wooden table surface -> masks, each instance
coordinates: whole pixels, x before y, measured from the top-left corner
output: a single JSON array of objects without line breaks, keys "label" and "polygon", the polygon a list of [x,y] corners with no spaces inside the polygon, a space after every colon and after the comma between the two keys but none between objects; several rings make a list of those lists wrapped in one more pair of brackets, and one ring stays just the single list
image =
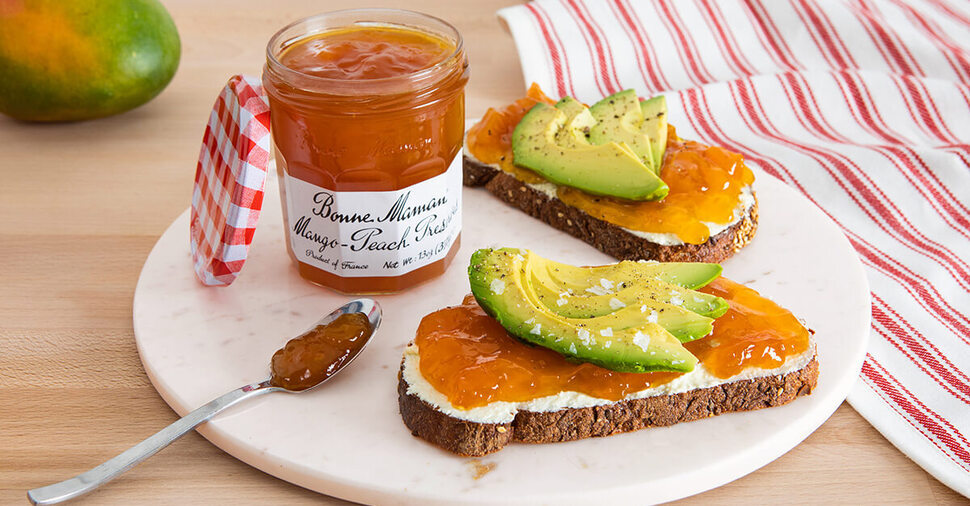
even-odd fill
[{"label": "wooden table surface", "polygon": [[[177,417],[153,389],[142,368],[133,339],[131,301],[141,266],[160,233],[188,206],[201,136],[215,95],[232,73],[260,74],[265,43],[276,29],[305,15],[358,5],[353,1],[165,0],[182,36],[182,59],[177,75],[165,91],[148,105],[119,116],[77,124],[45,125],[22,124],[0,116],[0,428],[0,504],[25,503],[25,490],[64,479],[90,468],[171,423]],[[822,427],[791,452],[747,477],[683,502],[696,504],[745,502],[962,504],[965,500],[935,480],[886,441],[845,403]],[[129,503],[166,504],[198,503],[257,504],[273,501],[286,504],[343,502],[292,485],[247,466],[192,433],[118,480],[78,501],[82,504]],[[406,6],[450,20],[464,35],[473,73],[467,89],[469,117],[479,117],[488,106],[506,103],[522,94],[524,85],[512,41],[495,16],[495,11],[513,0],[420,0]],[[377,1],[373,6],[403,6],[401,2]]]}]

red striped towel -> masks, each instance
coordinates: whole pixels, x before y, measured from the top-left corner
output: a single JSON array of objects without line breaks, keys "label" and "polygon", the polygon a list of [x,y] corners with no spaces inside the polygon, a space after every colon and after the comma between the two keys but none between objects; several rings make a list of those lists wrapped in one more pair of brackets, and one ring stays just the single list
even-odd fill
[{"label": "red striped towel", "polygon": [[898,448],[947,485],[970,497],[970,152],[970,4],[953,0],[651,0],[539,0],[500,11],[515,38],[527,83],[536,82],[552,95],[570,95],[588,103],[625,88],[636,88],[642,96],[666,92],[671,116],[686,136],[742,152],[750,162],[801,191],[840,225],[866,266],[873,295],[872,342],[858,383],[848,401]]}]

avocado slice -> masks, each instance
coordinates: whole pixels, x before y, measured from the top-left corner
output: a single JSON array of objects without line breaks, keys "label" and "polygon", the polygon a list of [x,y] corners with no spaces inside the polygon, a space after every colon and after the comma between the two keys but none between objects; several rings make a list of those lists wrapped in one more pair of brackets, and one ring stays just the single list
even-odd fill
[{"label": "avocado slice", "polygon": [[[533,270],[533,286],[539,301],[551,310],[563,316],[575,318],[590,318],[605,315],[629,306],[637,307],[646,319],[660,325],[682,342],[688,342],[709,335],[713,329],[713,319],[724,314],[729,307],[725,300],[715,296],[693,291],[660,280],[648,275],[640,278],[635,282],[616,282],[602,277],[594,284],[585,286],[573,283],[569,289],[552,279],[544,262],[539,262]],[[527,257],[527,262],[537,257],[531,253]],[[695,264],[702,267],[706,264]]]},{"label": "avocado slice", "polygon": [[527,262],[523,251],[516,249],[480,249],[473,254],[469,268],[469,278],[472,292],[483,309],[497,320],[512,335],[526,342],[552,349],[572,359],[588,362],[613,370],[624,372],[674,371],[686,373],[694,369],[697,359],[685,349],[677,339],[658,324],[646,320],[638,308],[631,306],[596,318],[567,318],[553,312],[538,300],[532,282],[532,268],[536,262]]},{"label": "avocado slice", "polygon": [[556,143],[561,146],[569,148],[587,147],[591,145],[588,138],[588,133],[592,127],[596,122],[587,107],[580,102],[568,96],[556,103],[555,107],[566,115],[566,119],[564,127],[556,134]]},{"label": "avocado slice", "polygon": [[633,283],[646,278],[652,278],[692,290],[703,287],[720,275],[722,271],[720,264],[710,263],[676,262],[664,263],[649,261],[622,261],[618,263],[600,266],[582,267],[547,260],[546,265],[552,278],[566,289],[583,291],[587,288],[601,283],[602,279],[612,280],[618,286]]},{"label": "avocado slice", "polygon": [[654,200],[666,197],[669,187],[626,146],[614,142],[598,145],[567,147],[556,144],[557,134],[565,127],[567,116],[563,111],[544,103],[538,103],[526,114],[515,128],[512,138],[513,155],[515,164],[533,170],[554,183],[574,187],[593,194],[614,196],[631,200]]},{"label": "avocado slice", "polygon": [[644,118],[640,103],[635,90],[627,89],[604,98],[590,107],[590,112],[597,123],[590,129],[589,138],[591,143],[598,145],[612,142],[624,143],[655,173],[659,173],[659,168],[654,163],[651,140],[648,133],[641,130]]},{"label": "avocado slice", "polygon": [[639,103],[643,118],[643,122],[640,127],[640,131],[649,136],[651,145],[651,151],[653,159],[653,165],[658,175],[660,174],[663,162],[663,158],[666,146],[668,130],[667,123],[667,107],[664,95],[659,95]]}]

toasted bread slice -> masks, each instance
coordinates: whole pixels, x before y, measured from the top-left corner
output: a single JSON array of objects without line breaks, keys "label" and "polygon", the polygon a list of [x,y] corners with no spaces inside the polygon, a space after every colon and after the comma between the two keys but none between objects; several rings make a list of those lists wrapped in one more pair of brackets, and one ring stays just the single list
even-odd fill
[{"label": "toasted bread slice", "polygon": [[735,219],[725,227],[718,227],[706,242],[699,244],[684,243],[673,234],[653,234],[630,230],[594,217],[581,210],[566,204],[555,196],[555,191],[539,185],[522,182],[496,165],[480,162],[465,148],[463,171],[463,182],[467,187],[483,186],[496,197],[555,228],[580,239],[609,255],[621,260],[654,260],[664,262],[720,262],[730,257],[750,242],[755,235],[758,221],[758,207],[754,192],[750,187],[746,188],[735,212]]},{"label": "toasted bread slice", "polygon": [[482,456],[499,450],[513,441],[528,443],[550,443],[613,435],[645,428],[667,426],[731,412],[747,411],[786,404],[798,397],[810,394],[817,384],[818,364],[814,343],[801,355],[791,357],[780,367],[768,370],[750,369],[737,376],[723,380],[713,377],[700,366],[674,382],[634,393],[619,401],[611,402],[571,392],[521,403],[499,402],[465,411],[451,405],[445,395],[435,390],[420,374],[418,348],[412,343],[405,351],[398,383],[399,407],[404,422],[413,434],[451,452],[464,456]]}]

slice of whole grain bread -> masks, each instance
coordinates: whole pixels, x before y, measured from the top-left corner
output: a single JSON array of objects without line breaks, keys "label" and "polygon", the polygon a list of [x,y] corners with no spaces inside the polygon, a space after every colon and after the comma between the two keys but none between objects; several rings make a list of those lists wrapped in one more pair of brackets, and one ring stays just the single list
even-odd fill
[{"label": "slice of whole grain bread", "polygon": [[594,407],[569,408],[551,412],[519,411],[511,423],[476,423],[447,415],[409,391],[407,381],[399,374],[398,390],[400,411],[404,422],[413,434],[446,450],[464,456],[482,456],[499,450],[511,442],[540,443],[560,442],[611,435],[645,428],[667,426],[731,412],[753,410],[785,404],[800,396],[809,395],[818,383],[818,357],[814,357],[800,369],[783,374],[730,382],[676,394],[621,401]]},{"label": "slice of whole grain bread", "polygon": [[731,256],[750,242],[757,229],[758,210],[757,200],[739,221],[701,244],[662,245],[636,235],[621,227],[594,217],[577,208],[567,205],[560,200],[532,188],[502,170],[465,155],[463,162],[463,183],[467,186],[483,186],[498,198],[557,229],[570,234],[620,260],[654,260],[662,262],[708,262],[717,263]]}]

